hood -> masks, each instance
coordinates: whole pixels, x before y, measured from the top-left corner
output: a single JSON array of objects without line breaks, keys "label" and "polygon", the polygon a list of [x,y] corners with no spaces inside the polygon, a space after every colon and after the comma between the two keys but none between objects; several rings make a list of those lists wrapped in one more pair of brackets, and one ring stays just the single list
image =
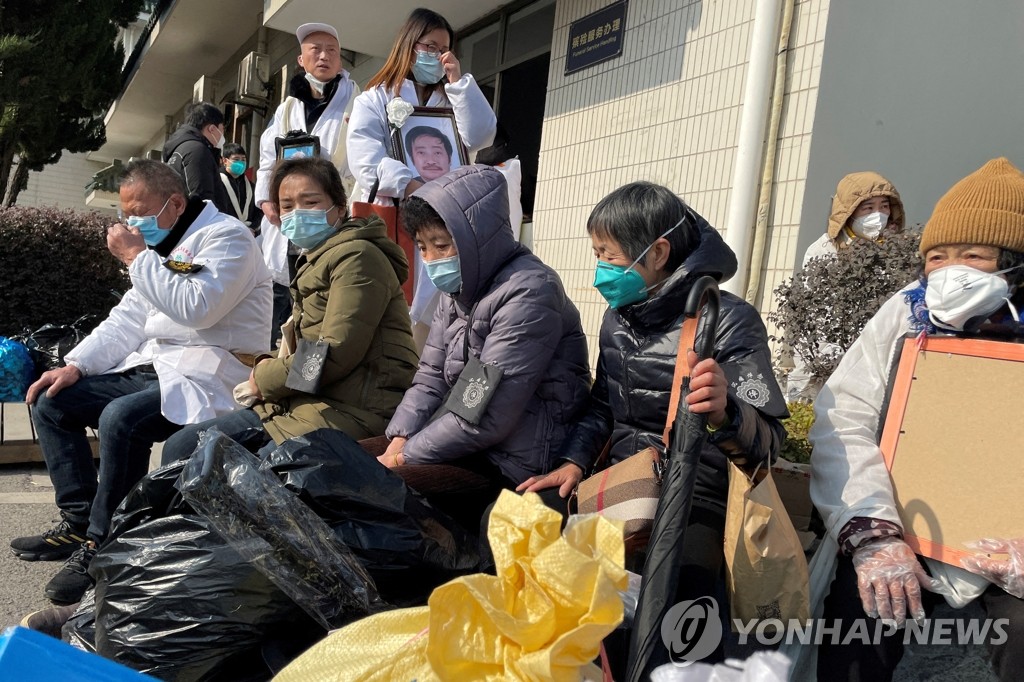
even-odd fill
[{"label": "hood", "polygon": [[737,258],[719,233],[701,216],[690,208],[689,212],[694,220],[699,242],[696,247],[654,294],[644,301],[619,309],[619,314],[630,324],[643,330],[661,330],[676,322],[682,316],[692,283],[701,276],[708,275],[720,283],[732,277],[737,272]]},{"label": "hood", "polygon": [[516,241],[510,229],[507,184],[502,173],[488,166],[477,165],[461,167],[443,177],[425,184],[412,194],[425,200],[439,215],[452,236],[458,251],[462,278],[462,288],[455,298],[461,303],[469,305],[485,292],[491,279],[511,258],[527,250]]},{"label": "hood", "polygon": [[198,142],[213,150],[218,151],[195,127],[187,125],[183,125],[173,132],[165,143],[163,149],[163,159],[168,159],[181,144],[190,141]]},{"label": "hood", "polygon": [[889,197],[891,210],[890,221],[895,224],[896,230],[902,230],[905,223],[905,211],[899,194],[892,183],[882,176],[873,172],[855,172],[844,177],[839,183],[833,199],[828,228],[828,234],[831,239],[837,239],[843,227],[859,205],[866,199],[880,196]]},{"label": "hood", "polygon": [[380,250],[387,258],[400,282],[405,282],[409,275],[409,265],[404,250],[387,236],[387,228],[384,222],[378,216],[374,215],[366,218],[348,218],[339,228],[338,232],[331,236],[322,244],[306,254],[307,262],[313,262],[339,244],[360,239],[370,242]]}]

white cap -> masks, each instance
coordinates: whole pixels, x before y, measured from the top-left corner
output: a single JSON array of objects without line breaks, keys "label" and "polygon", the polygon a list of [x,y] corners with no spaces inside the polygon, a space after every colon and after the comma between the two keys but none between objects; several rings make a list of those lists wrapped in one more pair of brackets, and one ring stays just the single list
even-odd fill
[{"label": "white cap", "polygon": [[326,33],[332,36],[340,42],[336,29],[332,26],[322,23],[306,23],[301,25],[296,29],[295,34],[300,44],[312,33],[321,32]]}]

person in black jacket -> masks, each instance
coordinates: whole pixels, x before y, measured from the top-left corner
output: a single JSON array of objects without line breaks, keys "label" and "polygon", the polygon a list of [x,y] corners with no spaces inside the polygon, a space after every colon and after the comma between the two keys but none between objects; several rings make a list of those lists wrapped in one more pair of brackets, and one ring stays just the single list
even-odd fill
[{"label": "person in black jacket", "polygon": [[222,167],[219,179],[226,190],[231,209],[228,214],[236,217],[248,226],[254,233],[258,235],[263,212],[255,205],[253,184],[245,174],[247,166],[247,155],[245,150],[242,146],[235,143],[226,143],[222,151]]},{"label": "person in black jacket", "polygon": [[[609,303],[600,332],[597,372],[588,412],[570,431],[551,474],[527,480],[518,490],[549,491],[541,496],[556,509],[566,509],[550,494],[554,489],[564,499],[592,468],[605,443],[610,444],[609,465],[622,460],[651,445],[663,451],[662,434],[666,421],[683,312],[692,283],[705,274],[724,282],[736,272],[737,260],[717,231],[666,187],[637,181],[613,191],[593,209],[587,224],[597,262],[595,285]],[[692,412],[708,414],[709,437],[701,455],[691,514],[684,541],[684,581],[675,601],[715,594],[722,568],[725,510],[728,488],[727,459],[750,471],[777,457],[786,431],[780,421],[788,415],[783,395],[773,375],[766,331],[757,310],[741,299],[724,291],[712,358],[698,362],[692,350],[688,358],[692,382],[685,402]]]},{"label": "person in black jacket", "polygon": [[163,151],[163,161],[169,165],[183,178],[190,196],[212,201],[219,211],[235,216],[225,188],[218,177],[220,165],[220,150],[224,144],[225,120],[222,112],[215,105],[205,102],[197,102],[186,107],[184,123],[166,140]]}]

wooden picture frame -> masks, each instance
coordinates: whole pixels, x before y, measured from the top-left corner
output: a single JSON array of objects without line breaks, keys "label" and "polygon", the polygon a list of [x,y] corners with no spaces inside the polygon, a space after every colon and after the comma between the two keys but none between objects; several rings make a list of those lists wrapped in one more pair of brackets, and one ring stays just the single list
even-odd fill
[{"label": "wooden picture frame", "polygon": [[399,130],[392,128],[392,147],[396,158],[406,164],[413,174],[414,179],[426,182],[438,178],[459,167],[470,163],[468,153],[461,140],[453,110],[445,108],[416,107]]},{"label": "wooden picture frame", "polygon": [[990,537],[1009,539],[1024,537],[1024,498],[1016,487],[1022,470],[1020,449],[1015,443],[1021,413],[1020,386],[1024,385],[1024,344],[987,340],[935,336],[904,339],[896,351],[897,361],[890,381],[879,444],[889,472],[907,544],[917,553],[959,567],[961,559],[976,554],[963,543]]}]

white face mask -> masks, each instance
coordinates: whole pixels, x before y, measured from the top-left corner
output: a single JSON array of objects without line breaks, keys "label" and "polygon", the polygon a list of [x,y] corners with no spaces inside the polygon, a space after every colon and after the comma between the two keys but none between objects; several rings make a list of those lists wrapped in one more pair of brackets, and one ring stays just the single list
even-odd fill
[{"label": "white face mask", "polygon": [[862,238],[870,240],[877,240],[881,232],[888,223],[890,215],[883,212],[874,212],[869,214],[857,217],[852,221],[851,228],[856,235]]},{"label": "white face mask", "polygon": [[322,95],[326,87],[331,81],[321,81],[309,73],[305,73],[305,78],[312,88],[318,95]]},{"label": "white face mask", "polygon": [[954,331],[962,331],[970,323],[984,321],[1006,303],[1016,319],[1019,314],[1009,301],[1007,280],[999,276],[1019,266],[992,273],[988,273],[966,265],[949,265],[933,272],[928,276],[925,297],[930,319],[938,328]]}]

